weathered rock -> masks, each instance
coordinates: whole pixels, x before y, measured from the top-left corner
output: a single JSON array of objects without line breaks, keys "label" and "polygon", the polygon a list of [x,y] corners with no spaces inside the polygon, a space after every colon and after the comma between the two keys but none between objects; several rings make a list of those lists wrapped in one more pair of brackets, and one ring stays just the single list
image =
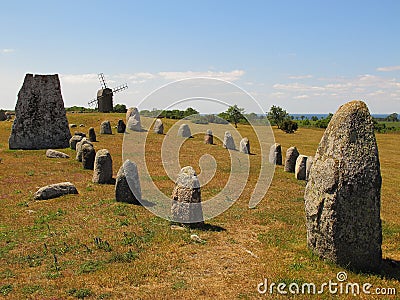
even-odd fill
[{"label": "weathered rock", "polygon": [[18,94],[18,98],[15,109],[15,118],[12,127],[12,131],[9,140],[9,149],[34,149],[67,148],[71,137],[63,101],[58,75],[38,75],[26,74],[23,84]]},{"label": "weathered rock", "polygon": [[234,150],[236,149],[233,138],[230,132],[228,131],[226,131],[224,135],[223,146],[223,147],[227,149]]},{"label": "weathered rock", "polygon": [[49,158],[70,158],[68,157],[70,156],[65,153],[51,149],[48,149],[46,152],[46,156]]},{"label": "weathered rock", "polygon": [[76,131],[75,130],[74,135],[78,135],[82,137],[86,137],[86,134],[82,132]]},{"label": "weathered rock", "polygon": [[306,180],[306,166],[308,158],[307,156],[303,155],[299,155],[296,160],[295,169],[295,178],[299,180]]},{"label": "weathered rock", "polygon": [[78,194],[78,192],[76,188],[72,183],[68,182],[63,182],[61,183],[53,184],[40,188],[34,195],[34,199],[37,200],[45,200],[59,197],[68,194]]},{"label": "weathered rock", "polygon": [[76,150],[76,146],[78,142],[80,142],[83,138],[83,137],[79,135],[76,135],[72,136],[69,142],[69,144],[71,149]]},{"label": "weathered rock", "polygon": [[190,165],[186,167],[182,168],[178,176],[172,195],[173,203],[172,202],[171,212],[174,220],[180,223],[193,223],[199,225],[203,223],[203,215],[201,203],[201,195],[200,184],[195,171]]},{"label": "weathered rock", "polygon": [[248,138],[244,137],[246,138],[244,138],[240,141],[239,150],[241,152],[246,154],[250,154],[250,144]]},{"label": "weathered rock", "polygon": [[120,168],[117,174],[115,189],[115,196],[117,202],[123,202],[140,205],[141,195],[141,190],[138,172],[137,167],[135,163],[130,161],[131,160],[126,160]]},{"label": "weathered rock", "polygon": [[275,143],[270,147],[269,158],[269,162],[272,164],[278,165],[282,165],[282,158],[281,145],[277,143]]},{"label": "weathered rock", "polygon": [[382,259],[381,245],[382,241],[382,231],[380,215],[380,203],[381,181],[380,167],[377,143],[375,138],[373,121],[366,105],[360,101],[352,101],[340,107],[331,120],[319,144],[309,176],[309,180],[305,190],[305,207],[307,223],[307,244],[319,256],[351,269],[366,271],[376,271],[380,270]]},{"label": "weathered rock", "polygon": [[80,124],[79,127],[85,127],[85,125],[84,124]]},{"label": "weathered rock", "polygon": [[181,124],[178,130],[177,136],[186,138],[190,138],[191,136],[191,131],[188,125],[186,124]]},{"label": "weathered rock", "polygon": [[294,173],[295,170],[295,166],[297,158],[299,155],[299,153],[296,147],[291,147],[287,150],[286,154],[284,170],[285,172],[289,172]]},{"label": "weathered rock", "polygon": [[122,119],[119,119],[118,121],[117,128],[117,132],[120,133],[124,133],[126,128],[126,125]]},{"label": "weathered rock", "polygon": [[78,126],[75,124],[70,124],[70,126],[69,124],[70,128],[76,128]]},{"label": "weathered rock", "polygon": [[156,119],[156,120],[153,127],[154,132],[158,134],[163,134],[164,128],[164,127],[163,123],[161,119]]},{"label": "weathered rock", "polygon": [[314,161],[314,157],[312,156],[308,156],[306,164],[306,178],[307,182],[309,178],[309,174]]},{"label": "weathered rock", "polygon": [[91,142],[95,142],[97,141],[96,132],[95,134],[95,130],[92,126],[91,128],[90,126],[88,134],[89,136],[89,141]]},{"label": "weathered rock", "polygon": [[110,122],[108,120],[101,122],[100,130],[100,134],[112,134],[112,131]]},{"label": "weathered rock", "polygon": [[83,169],[87,169],[92,170],[94,169],[95,154],[95,150],[92,144],[88,143],[86,143],[82,145],[81,150],[82,153],[81,156],[82,165]]},{"label": "weathered rock", "polygon": [[7,120],[7,116],[4,110],[0,110],[0,121],[4,121]]},{"label": "weathered rock", "polygon": [[76,147],[76,158],[75,158],[77,161],[82,162],[82,149],[83,145],[88,144],[90,144],[93,148],[93,145],[85,136],[81,141],[77,142]]},{"label": "weathered rock", "polygon": [[110,154],[108,150],[106,149],[101,149],[96,153],[94,165],[93,179],[91,180],[95,183],[104,184],[113,182],[112,181],[112,159]]},{"label": "weathered rock", "polygon": [[129,108],[127,112],[127,126],[129,130],[134,131],[142,131],[140,116],[138,109],[135,107],[131,108]]},{"label": "weathered rock", "polygon": [[209,128],[206,132],[205,136],[204,137],[204,143],[207,144],[211,144],[212,146],[213,142],[213,134],[211,130]]},{"label": "weathered rock", "polygon": [[127,109],[126,116],[126,123],[128,123],[129,118],[134,114],[132,113],[136,110],[137,112],[137,108],[135,107],[131,107]]}]

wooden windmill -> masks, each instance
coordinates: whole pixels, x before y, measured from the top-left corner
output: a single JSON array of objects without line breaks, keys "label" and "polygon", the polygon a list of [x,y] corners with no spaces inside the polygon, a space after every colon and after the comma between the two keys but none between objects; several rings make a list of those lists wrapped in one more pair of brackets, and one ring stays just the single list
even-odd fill
[{"label": "wooden windmill", "polygon": [[107,113],[112,111],[113,109],[113,97],[114,93],[122,91],[128,88],[127,84],[120,85],[112,89],[112,88],[107,87],[107,85],[104,78],[104,74],[100,73],[99,75],[98,73],[99,80],[102,88],[101,89],[97,91],[97,97],[88,103],[90,107],[94,107],[93,106],[97,107],[98,111],[101,112],[105,112]]}]

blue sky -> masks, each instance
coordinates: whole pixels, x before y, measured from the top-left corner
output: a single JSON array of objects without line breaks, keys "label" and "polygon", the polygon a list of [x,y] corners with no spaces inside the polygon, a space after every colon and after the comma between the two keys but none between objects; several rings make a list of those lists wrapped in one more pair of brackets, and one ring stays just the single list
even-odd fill
[{"label": "blue sky", "polygon": [[[205,76],[231,81],[247,91],[267,110],[272,105],[278,105],[293,113],[326,113],[336,111],[339,106],[349,100],[360,99],[366,102],[373,113],[400,112],[400,1],[197,1],[15,1],[1,1],[0,20],[0,108],[12,109],[15,105],[17,94],[26,73],[60,73],[63,96],[66,106],[78,105],[83,106],[96,95],[96,91],[100,86],[96,74],[103,72],[110,87],[127,82],[130,89],[115,95],[114,102],[137,106],[142,98],[163,84],[188,77]],[[202,112],[214,112],[212,107],[199,105]],[[161,99],[152,106],[163,109],[164,104]],[[253,109],[245,103],[238,103],[249,112]]]}]

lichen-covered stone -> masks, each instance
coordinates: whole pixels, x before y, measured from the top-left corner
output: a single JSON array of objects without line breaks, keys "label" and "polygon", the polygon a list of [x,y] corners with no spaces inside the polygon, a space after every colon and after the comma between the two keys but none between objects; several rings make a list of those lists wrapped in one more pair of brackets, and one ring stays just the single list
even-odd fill
[{"label": "lichen-covered stone", "polygon": [[80,162],[82,162],[82,149],[83,145],[88,144],[90,144],[93,148],[93,145],[85,136],[82,140],[76,143],[76,157],[75,159]]},{"label": "lichen-covered stone", "polygon": [[83,169],[93,170],[94,168],[95,155],[96,153],[94,148],[92,144],[88,143],[85,143],[81,148],[81,157],[82,165]]},{"label": "lichen-covered stone", "polygon": [[276,165],[282,165],[282,158],[281,145],[277,143],[275,143],[270,147],[269,158],[269,163]]},{"label": "lichen-covered stone", "polygon": [[126,128],[126,125],[122,119],[119,119],[118,121],[117,128],[117,132],[120,133],[124,133]]},{"label": "lichen-covered stone", "polygon": [[163,134],[164,130],[164,126],[162,120],[158,118],[155,122],[153,128],[154,132],[158,134]]},{"label": "lichen-covered stone", "polygon": [[295,171],[295,166],[297,158],[299,155],[299,153],[296,147],[291,147],[287,150],[286,154],[284,170],[285,172],[289,172],[294,173]]},{"label": "lichen-covered stone", "polygon": [[309,177],[305,192],[305,206],[307,225],[307,245],[319,256],[334,262],[342,266],[363,271],[376,271],[380,269],[382,258],[381,244],[382,240],[382,231],[380,215],[380,201],[381,181],[379,157],[372,118],[366,105],[360,101],[352,101],[340,107],[331,120],[320,142]]},{"label": "lichen-covered stone", "polygon": [[45,200],[59,197],[68,194],[78,194],[78,192],[76,188],[72,183],[68,182],[63,182],[61,183],[53,184],[40,188],[34,195],[34,199],[37,200]]},{"label": "lichen-covered stone", "polygon": [[296,160],[295,169],[295,178],[299,180],[306,180],[306,165],[308,158],[307,156],[303,155],[299,155]]},{"label": "lichen-covered stone", "polygon": [[96,154],[95,158],[93,176],[92,181],[95,183],[104,184],[111,183],[112,181],[112,159],[110,154],[108,150],[106,149],[100,149]]},{"label": "lichen-covered stone", "polygon": [[212,129],[208,129],[205,134],[204,139],[204,143],[207,144],[211,144],[212,146],[213,142],[213,134],[211,130]]},{"label": "lichen-covered stone", "polygon": [[83,138],[82,136],[78,135],[74,135],[74,137],[73,135],[69,141],[69,144],[71,149],[76,150],[76,146],[78,142],[80,142]]},{"label": "lichen-covered stone", "polygon": [[239,150],[241,152],[246,154],[250,154],[250,144],[248,138],[244,137],[246,138],[244,138],[240,141]]},{"label": "lichen-covered stone", "polygon": [[236,148],[233,137],[229,131],[226,131],[224,135],[223,143],[223,147],[227,149],[233,150],[237,149]]},{"label": "lichen-covered stone", "polygon": [[306,179],[304,179],[308,181],[309,177],[309,174],[314,161],[314,157],[312,156],[308,156],[306,163]]},{"label": "lichen-covered stone", "polygon": [[126,160],[120,168],[117,174],[115,189],[115,196],[117,202],[124,202],[133,204],[140,205],[141,195],[141,190],[139,177],[137,167],[135,163],[130,161],[131,160]]},{"label": "lichen-covered stone", "polygon": [[127,117],[127,128],[132,131],[137,131],[139,132],[143,130],[141,126],[141,123],[140,114],[137,108],[135,107],[131,108],[129,108],[126,115]]},{"label": "lichen-covered stone", "polygon": [[100,126],[100,134],[112,134],[111,124],[110,123],[107,119],[106,121],[103,121]]},{"label": "lichen-covered stone", "polygon": [[46,156],[49,158],[70,158],[68,157],[70,156],[65,153],[51,149],[48,149],[46,152]]},{"label": "lichen-covered stone", "polygon": [[178,130],[177,136],[179,137],[190,138],[191,136],[191,131],[188,125],[186,124],[181,124]]}]

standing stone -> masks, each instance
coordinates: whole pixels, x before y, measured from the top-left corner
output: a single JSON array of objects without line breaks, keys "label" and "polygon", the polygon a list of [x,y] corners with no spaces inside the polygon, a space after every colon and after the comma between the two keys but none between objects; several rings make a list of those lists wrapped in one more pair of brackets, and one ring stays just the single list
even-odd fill
[{"label": "standing stone", "polygon": [[240,141],[239,150],[241,153],[250,154],[250,144],[248,138],[244,137],[246,138],[244,138]]},{"label": "standing stone", "polygon": [[86,137],[86,134],[82,132],[75,131],[74,135],[78,135],[82,137]]},{"label": "standing stone", "polygon": [[6,114],[4,110],[0,110],[0,121],[4,121],[8,119]]},{"label": "standing stone", "polygon": [[95,153],[96,155],[95,150],[92,144],[88,143],[87,143],[83,145],[81,149],[82,154],[81,155],[82,167],[85,169],[93,170],[94,169]]},{"label": "standing stone", "polygon": [[269,163],[276,165],[282,165],[282,158],[281,145],[277,143],[275,143],[270,147],[269,158]]},{"label": "standing stone", "polygon": [[309,176],[309,180],[305,190],[305,206],[307,225],[307,244],[319,256],[334,262],[342,266],[361,271],[379,271],[382,260],[381,244],[382,240],[382,231],[380,215],[380,202],[381,182],[380,166],[377,143],[375,138],[373,120],[365,103],[361,101],[352,101],[340,107],[331,120],[319,144]]},{"label": "standing stone", "polygon": [[157,118],[154,124],[154,125],[153,129],[156,134],[163,134],[164,128],[164,126],[161,119]]},{"label": "standing stone", "polygon": [[85,136],[81,141],[76,144],[76,160],[80,162],[82,162],[82,149],[83,145],[88,144],[90,144],[93,148],[93,145]]},{"label": "standing stone", "polygon": [[213,142],[213,134],[211,130],[212,129],[208,129],[206,132],[206,133],[204,137],[204,143],[207,144],[211,144],[212,146]]},{"label": "standing stone", "polygon": [[299,155],[299,153],[296,147],[291,147],[287,150],[286,155],[284,170],[285,172],[289,172],[294,173],[295,171],[295,166],[297,158]]},{"label": "standing stone", "polygon": [[112,134],[112,131],[110,122],[108,120],[101,122],[100,130],[100,134]]},{"label": "standing stone", "polygon": [[69,144],[71,149],[76,150],[76,146],[78,142],[80,142],[83,138],[83,137],[79,135],[76,135],[72,136],[69,142]]},{"label": "standing stone", "polygon": [[187,166],[182,168],[179,174],[173,191],[172,196],[173,201],[171,209],[172,216],[174,221],[181,223],[194,223],[195,225],[199,225],[203,224],[203,215],[201,203],[201,195],[200,184],[195,171],[191,166]]},{"label": "standing stone", "polygon": [[306,166],[308,158],[307,156],[303,155],[299,155],[296,160],[295,169],[295,178],[298,180],[306,180]]},{"label": "standing stone", "polygon": [[138,131],[138,132],[142,131],[140,116],[138,109],[135,107],[131,108],[127,111],[127,126],[129,130],[134,131]]},{"label": "standing stone", "polygon": [[308,156],[306,163],[306,179],[304,180],[308,181],[309,179],[309,174],[314,161],[314,157],[312,156]]},{"label": "standing stone", "polygon": [[125,133],[126,125],[122,119],[119,119],[118,121],[117,128],[117,132],[120,133]]},{"label": "standing stone", "polygon": [[230,132],[228,131],[226,131],[224,135],[223,146],[223,147],[227,149],[234,150],[236,149],[233,138]]},{"label": "standing stone", "polygon": [[132,113],[136,110],[137,112],[137,108],[135,107],[131,107],[127,109],[126,116],[126,123],[128,123],[129,118],[134,114]]},{"label": "standing stone", "polygon": [[92,126],[91,128],[90,126],[88,134],[89,136],[89,141],[91,142],[95,142],[97,141],[96,137],[97,139],[96,135],[95,130]]},{"label": "standing stone", "polygon": [[120,168],[117,174],[115,189],[115,196],[117,202],[123,202],[140,205],[141,195],[141,190],[138,172],[136,164],[127,159]]},{"label": "standing stone", "polygon": [[68,157],[70,156],[65,153],[51,149],[48,149],[46,152],[46,157],[51,158],[70,158]]},{"label": "standing stone", "polygon": [[12,131],[9,140],[9,149],[37,149],[60,148],[68,148],[71,136],[65,110],[58,75],[38,75],[26,74],[23,84],[18,94],[18,98],[15,109],[15,118],[12,127]]},{"label": "standing stone", "polygon": [[96,153],[94,165],[94,170],[92,182],[102,184],[111,183],[112,179],[112,159],[110,154],[108,150],[106,149],[101,149]]},{"label": "standing stone", "polygon": [[181,124],[178,130],[177,136],[179,137],[190,138],[191,136],[191,131],[188,125],[186,124]]}]

